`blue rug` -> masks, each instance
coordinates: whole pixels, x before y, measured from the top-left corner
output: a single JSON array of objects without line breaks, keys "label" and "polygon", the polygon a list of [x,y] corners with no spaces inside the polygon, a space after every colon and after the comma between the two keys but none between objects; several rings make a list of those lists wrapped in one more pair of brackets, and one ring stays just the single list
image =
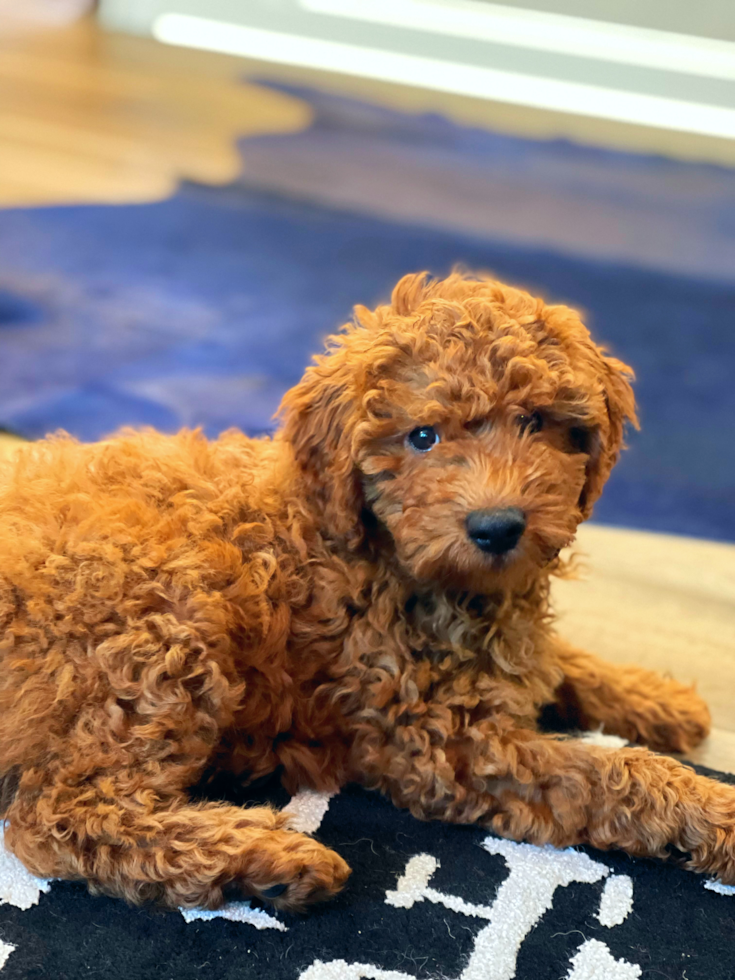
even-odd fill
[{"label": "blue rug", "polygon": [[[253,157],[287,158],[297,165],[301,146],[339,135],[343,147],[364,145],[366,125],[384,154],[385,207],[376,218],[348,195],[336,203],[248,180],[215,189],[185,184],[168,202],[135,206],[89,206],[10,210],[0,213],[0,426],[32,438],[61,427],[88,441],[126,424],[152,425],[165,430],[200,424],[211,436],[234,424],[251,433],[267,432],[282,392],[297,379],[326,334],[348,318],[353,302],[372,304],[386,298],[393,283],[405,272],[424,268],[443,275],[457,262],[524,284],[548,298],[583,308],[596,336],[637,370],[642,427],[611,481],[594,517],[607,523],[735,541],[735,280],[643,267],[639,262],[591,258],[565,245],[533,247],[514,236],[489,235],[391,214],[390,173],[398,185],[425,179],[419,162],[443,167],[448,186],[463,177],[471,148],[474,175],[496,184],[498,159],[536,194],[545,182],[538,160],[564,159],[570,175],[585,172],[587,201],[603,197],[607,175],[621,172],[620,213],[631,214],[630,173],[644,174],[647,187],[658,172],[667,187],[674,167],[684,215],[711,208],[714,186],[722,204],[735,181],[729,171],[497,136],[481,138],[432,116],[417,119],[340,100],[342,112],[308,133],[252,140]],[[698,235],[707,237],[710,220],[698,224]],[[734,212],[720,211],[725,232]],[[325,97],[311,94],[317,109]],[[675,202],[670,194],[660,215]]]}]

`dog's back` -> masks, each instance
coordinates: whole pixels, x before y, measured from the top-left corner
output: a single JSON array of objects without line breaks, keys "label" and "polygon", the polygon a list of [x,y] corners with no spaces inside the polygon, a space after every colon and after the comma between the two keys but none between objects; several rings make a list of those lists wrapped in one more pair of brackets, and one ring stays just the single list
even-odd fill
[{"label": "dog's back", "polygon": [[[170,684],[175,701],[175,687],[189,670],[194,642],[210,647],[232,696],[222,693],[224,715],[232,708],[239,681],[228,636],[232,618],[232,588],[252,571],[267,585],[259,567],[272,549],[280,502],[271,487],[280,465],[278,449],[270,440],[253,440],[232,432],[211,443],[193,431],[170,436],[151,432],[129,433],[91,446],[62,436],[23,448],[0,475],[0,775],[31,766],[48,757],[55,737],[84,725],[85,703],[90,703],[90,748],[95,747],[94,716],[106,702],[108,715],[119,716],[121,738],[145,703],[145,683]],[[262,588],[254,581],[252,589],[238,590],[238,616],[256,632],[264,615]],[[197,639],[181,625],[196,622]],[[154,665],[163,656],[160,673]]]}]

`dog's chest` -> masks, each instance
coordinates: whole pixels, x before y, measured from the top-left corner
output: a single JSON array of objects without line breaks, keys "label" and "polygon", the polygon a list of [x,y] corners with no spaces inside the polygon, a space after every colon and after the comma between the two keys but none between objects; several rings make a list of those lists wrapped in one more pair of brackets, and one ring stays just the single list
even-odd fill
[{"label": "dog's chest", "polygon": [[448,655],[456,662],[474,661],[491,663],[493,646],[502,635],[502,625],[498,620],[496,607],[485,597],[461,598],[457,601],[441,593],[425,593],[412,595],[405,606],[405,643],[413,658],[420,660],[426,659],[439,666]]}]

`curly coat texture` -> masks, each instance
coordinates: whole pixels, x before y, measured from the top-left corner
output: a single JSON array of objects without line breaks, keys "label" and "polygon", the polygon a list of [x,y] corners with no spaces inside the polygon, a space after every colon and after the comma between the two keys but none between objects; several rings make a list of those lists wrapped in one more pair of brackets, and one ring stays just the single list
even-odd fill
[{"label": "curly coat texture", "polygon": [[[0,767],[7,846],[41,877],[85,878],[92,888],[135,901],[158,899],[170,905],[217,907],[229,885],[291,909],[336,892],[350,873],[342,857],[289,827],[287,817],[270,809],[192,802],[188,791],[208,772],[225,770],[249,781],[280,768],[287,789],[334,790],[349,780],[379,789],[420,818],[479,824],[512,838],[564,846],[584,843],[662,858],[684,851],[687,866],[735,883],[735,791],[645,748],[608,749],[538,731],[538,714],[548,704],[577,728],[598,728],[663,751],[689,749],[708,733],[709,712],[693,691],[636,667],[615,667],[570,647],[554,632],[549,604],[549,578],[564,571],[558,556],[592,508],[621,449],[625,420],[636,421],[629,369],[596,346],[576,313],[488,279],[455,274],[440,282],[416,274],[399,281],[389,305],[357,313],[282,402],[283,427],[273,438],[251,439],[232,431],[210,442],[197,433],[128,432],[100,444],[82,445],[63,435],[24,449],[0,483]],[[467,514],[511,507],[523,512],[526,528],[518,544],[506,554],[487,554],[467,535]],[[413,449],[407,434],[430,425],[438,440],[428,452]]]}]

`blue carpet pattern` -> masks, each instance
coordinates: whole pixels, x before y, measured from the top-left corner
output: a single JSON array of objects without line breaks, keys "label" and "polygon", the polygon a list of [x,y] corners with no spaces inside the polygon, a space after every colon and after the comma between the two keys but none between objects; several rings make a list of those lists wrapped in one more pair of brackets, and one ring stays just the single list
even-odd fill
[{"label": "blue carpet pattern", "polygon": [[[735,280],[647,268],[638,263],[592,257],[546,243],[541,247],[491,234],[370,213],[347,200],[339,205],[243,182],[216,189],[186,184],[166,202],[132,206],[83,206],[9,210],[0,213],[0,426],[32,438],[61,427],[87,441],[126,425],[152,425],[165,430],[200,424],[211,435],[233,425],[255,434],[268,431],[282,392],[297,379],[324,336],[349,317],[352,304],[382,301],[403,273],[424,268],[443,275],[457,263],[491,272],[584,310],[595,335],[636,370],[643,432],[631,435],[629,448],[594,515],[605,523],[735,541]],[[467,140],[447,140],[445,121],[423,117],[422,157],[437,162],[430,132],[439,132],[447,181],[460,178]],[[370,126],[387,154],[395,142],[395,177],[405,181],[405,135],[394,112],[370,118]],[[691,165],[690,181],[676,179],[689,211],[694,210],[701,181],[717,182],[720,195],[731,174]],[[253,140],[253,152],[298,156],[302,134]],[[342,144],[349,145],[351,118],[364,139],[364,117],[355,103],[353,115],[343,111],[324,139],[339,125]],[[540,180],[533,153],[549,154],[549,145],[525,141],[524,154],[531,190]],[[588,170],[596,164],[591,151],[564,144],[564,158]],[[518,139],[493,136],[488,154],[518,154]],[[672,164],[644,157],[647,182],[658,166],[664,181]],[[599,164],[611,172],[610,153],[599,154]],[[636,159],[619,154],[622,173]]]}]

